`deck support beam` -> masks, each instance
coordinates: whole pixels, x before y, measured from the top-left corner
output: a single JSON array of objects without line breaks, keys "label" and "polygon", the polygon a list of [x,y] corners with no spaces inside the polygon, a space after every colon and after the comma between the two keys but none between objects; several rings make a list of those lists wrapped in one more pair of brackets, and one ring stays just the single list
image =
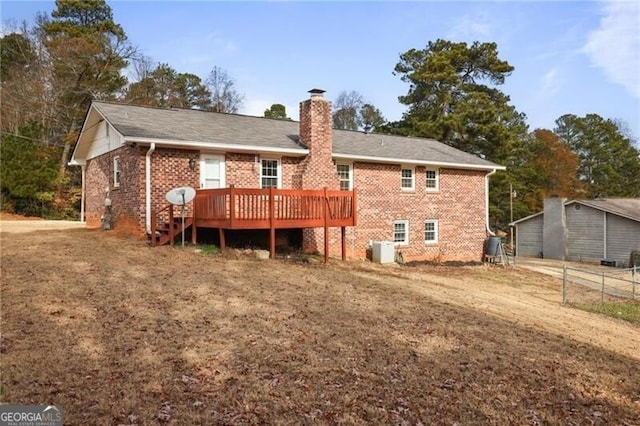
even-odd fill
[{"label": "deck support beam", "polygon": [[323,214],[324,218],[324,260],[325,264],[328,263],[329,257],[329,229],[328,225],[329,207],[328,205],[329,201],[327,192],[327,188],[325,186],[324,191],[324,202],[323,204],[324,210]]},{"label": "deck support beam", "polygon": [[275,202],[274,191],[273,187],[269,187],[269,214],[270,236],[269,235],[270,243],[270,255],[271,259],[276,259],[275,228]]},{"label": "deck support beam", "polygon": [[345,239],[346,235],[346,227],[342,226],[344,227],[341,227],[341,247],[342,257],[342,261],[345,261],[346,259],[346,243]]},{"label": "deck support beam", "polygon": [[225,232],[224,228],[219,228],[219,238],[220,248],[221,250],[225,250],[226,249]]}]

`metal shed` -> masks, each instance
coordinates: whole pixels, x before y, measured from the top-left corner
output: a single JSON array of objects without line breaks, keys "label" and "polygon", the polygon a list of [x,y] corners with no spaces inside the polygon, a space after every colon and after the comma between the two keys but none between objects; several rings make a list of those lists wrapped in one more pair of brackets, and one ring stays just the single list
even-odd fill
[{"label": "metal shed", "polygon": [[[615,261],[618,266],[629,266],[631,251],[640,250],[640,199],[596,199],[567,201],[566,199],[551,198],[545,200],[545,211],[524,218],[512,223],[516,230],[516,252],[518,256],[533,257],[541,254],[547,258],[577,261],[598,262],[604,259]],[[547,205],[562,206],[559,208],[547,208]],[[554,241],[545,241],[551,237]],[[562,234],[560,239],[557,234]]]}]

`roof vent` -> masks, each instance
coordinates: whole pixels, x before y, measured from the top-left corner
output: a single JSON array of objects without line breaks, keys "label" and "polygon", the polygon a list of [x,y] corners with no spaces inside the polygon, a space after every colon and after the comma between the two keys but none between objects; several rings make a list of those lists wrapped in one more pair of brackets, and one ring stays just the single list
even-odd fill
[{"label": "roof vent", "polygon": [[325,93],[325,90],[324,90],[316,88],[310,90],[307,92],[311,94],[311,98],[319,97],[321,98],[323,97],[323,93]]}]

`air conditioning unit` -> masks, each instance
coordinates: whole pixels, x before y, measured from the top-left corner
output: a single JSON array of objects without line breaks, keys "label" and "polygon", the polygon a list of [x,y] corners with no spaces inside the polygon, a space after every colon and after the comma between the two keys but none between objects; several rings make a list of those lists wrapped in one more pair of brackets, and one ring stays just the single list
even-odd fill
[{"label": "air conditioning unit", "polygon": [[372,241],[372,262],[379,263],[383,264],[388,263],[393,263],[395,259],[395,252],[394,243],[390,241]]}]

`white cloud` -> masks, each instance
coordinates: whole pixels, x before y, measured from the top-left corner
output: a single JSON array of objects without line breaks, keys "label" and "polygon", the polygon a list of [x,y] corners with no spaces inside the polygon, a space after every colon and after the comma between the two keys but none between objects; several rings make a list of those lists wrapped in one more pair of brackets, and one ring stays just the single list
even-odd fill
[{"label": "white cloud", "polygon": [[490,39],[492,33],[490,24],[486,15],[485,14],[471,15],[466,14],[459,19],[457,24],[450,29],[446,36],[447,39],[458,41],[475,40]]},{"label": "white cloud", "polygon": [[545,98],[549,98],[556,94],[560,90],[561,86],[561,80],[558,68],[554,67],[548,71],[542,76],[540,84],[540,94]]},{"label": "white cloud", "polygon": [[609,1],[604,4],[604,15],[601,19],[599,28],[589,34],[587,42],[582,50],[590,59],[593,65],[603,69],[604,73],[612,82],[622,85],[634,96],[640,98],[640,3],[629,1]]},{"label": "white cloud", "polygon": [[235,52],[237,49],[237,44],[232,40],[222,37],[219,33],[215,32],[207,35],[205,38],[208,42],[212,43],[216,48],[225,52]]}]

